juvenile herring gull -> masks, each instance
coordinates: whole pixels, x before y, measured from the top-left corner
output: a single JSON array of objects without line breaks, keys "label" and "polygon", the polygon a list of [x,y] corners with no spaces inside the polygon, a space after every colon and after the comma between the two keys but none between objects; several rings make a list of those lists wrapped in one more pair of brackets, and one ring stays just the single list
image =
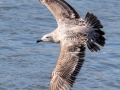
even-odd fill
[{"label": "juvenile herring gull", "polygon": [[55,18],[57,22],[58,26],[55,30],[50,33],[45,35],[40,39],[37,40],[37,42],[45,41],[49,42],[58,43],[60,44],[60,52],[58,60],[54,70],[53,69],[52,75],[52,79],[50,83],[50,87],[49,90],[70,90],[73,85],[80,70],[83,64],[84,60],[85,52],[86,48],[86,44],[87,46],[91,52],[100,50],[99,46],[104,46],[105,42],[105,39],[103,35],[106,34],[99,28],[103,28],[103,27],[97,17],[93,14],[88,12],[85,17],[85,20],[83,20],[75,10],[75,9],[68,4],[65,0],[38,0],[43,4],[51,11]]}]

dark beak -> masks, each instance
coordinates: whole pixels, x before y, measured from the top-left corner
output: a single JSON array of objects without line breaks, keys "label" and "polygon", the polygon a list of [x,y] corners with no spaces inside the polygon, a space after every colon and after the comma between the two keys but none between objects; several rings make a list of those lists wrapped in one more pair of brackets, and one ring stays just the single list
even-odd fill
[{"label": "dark beak", "polygon": [[40,39],[35,42],[38,43],[42,41],[41,39]]}]

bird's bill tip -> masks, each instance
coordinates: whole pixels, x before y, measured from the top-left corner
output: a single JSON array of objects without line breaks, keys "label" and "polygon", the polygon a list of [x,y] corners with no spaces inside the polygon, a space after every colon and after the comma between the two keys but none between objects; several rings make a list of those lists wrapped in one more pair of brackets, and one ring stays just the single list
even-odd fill
[{"label": "bird's bill tip", "polygon": [[42,40],[40,39],[35,42],[37,43],[42,42]]}]

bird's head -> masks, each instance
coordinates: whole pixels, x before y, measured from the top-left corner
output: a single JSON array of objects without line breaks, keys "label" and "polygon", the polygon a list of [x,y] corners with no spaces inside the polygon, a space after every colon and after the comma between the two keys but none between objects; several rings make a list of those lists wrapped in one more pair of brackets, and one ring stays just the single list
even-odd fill
[{"label": "bird's head", "polygon": [[51,33],[46,35],[45,35],[40,39],[37,40],[37,44],[39,42],[45,41],[43,42],[54,42],[53,38]]}]

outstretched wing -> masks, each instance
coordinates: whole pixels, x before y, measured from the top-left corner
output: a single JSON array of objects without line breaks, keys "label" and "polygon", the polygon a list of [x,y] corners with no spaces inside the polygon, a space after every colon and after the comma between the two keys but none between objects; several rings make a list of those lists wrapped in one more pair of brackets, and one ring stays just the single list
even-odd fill
[{"label": "outstretched wing", "polygon": [[85,45],[83,44],[79,44],[84,42],[77,43],[73,43],[63,42],[61,44],[61,48],[59,58],[55,68],[53,72],[52,73],[52,79],[50,85],[50,89],[48,90],[70,90],[70,89],[73,85],[74,81],[75,83],[76,77],[78,74],[82,66],[84,61],[85,51]]},{"label": "outstretched wing", "polygon": [[75,19],[80,18],[79,14],[75,11],[75,9],[66,2],[64,1],[66,0],[38,0],[47,7],[52,13],[56,19],[56,20],[58,24],[62,21],[68,19]]}]

